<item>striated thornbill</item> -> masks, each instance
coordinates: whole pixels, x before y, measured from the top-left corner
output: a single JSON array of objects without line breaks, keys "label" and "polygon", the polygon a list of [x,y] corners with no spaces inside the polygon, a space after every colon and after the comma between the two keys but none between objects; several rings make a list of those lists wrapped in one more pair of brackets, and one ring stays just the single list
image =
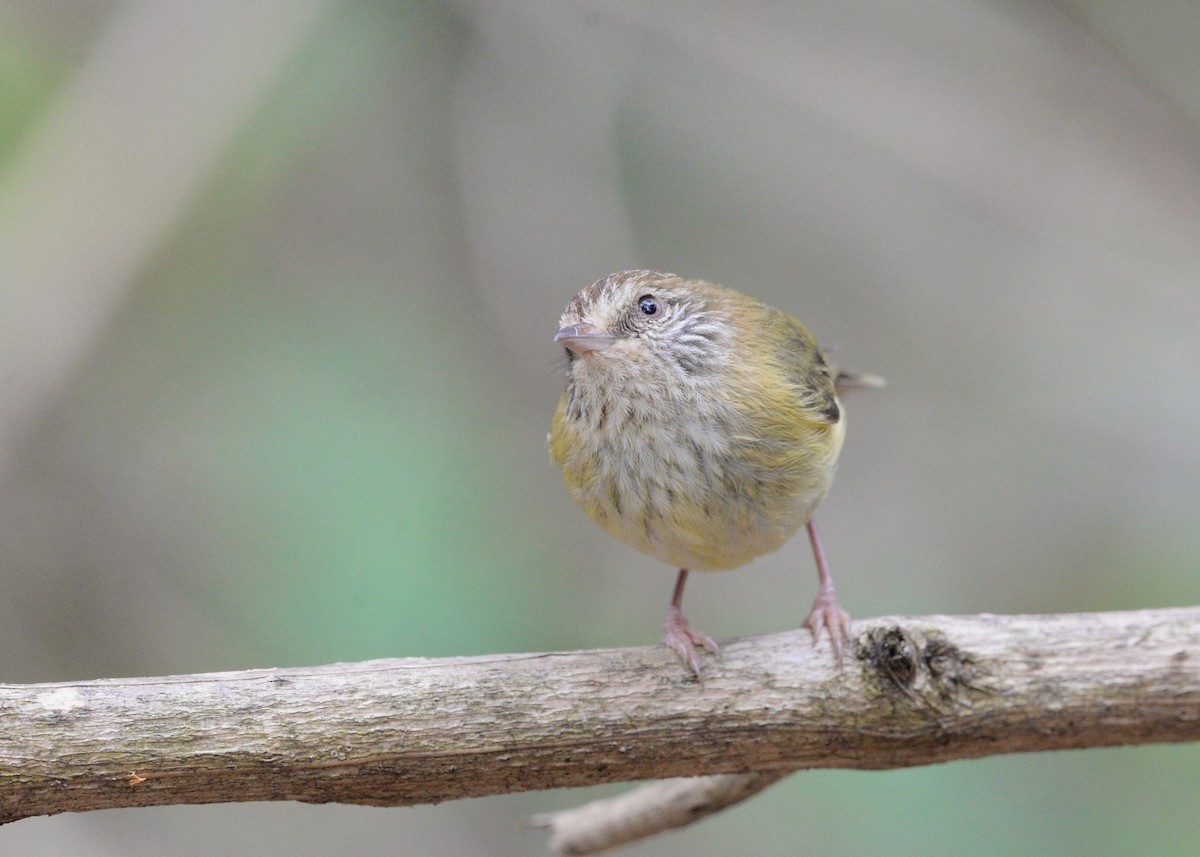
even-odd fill
[{"label": "striated thornbill", "polygon": [[566,386],[553,419],[550,440],[552,459],[561,467],[569,492],[593,520],[629,545],[680,569],[664,629],[664,640],[700,675],[696,644],[717,652],[713,639],[689,626],[680,608],[687,571],[732,569],[779,547],[806,524],[821,578],[819,592],[804,624],[816,636],[825,628],[839,657],[849,633],[849,616],[840,606],[811,517],[830,486],[846,429],[838,388],[881,385],[881,379],[838,372],[830,366],[812,335],[793,317],[746,295],[709,283],[645,270],[613,274],[580,291],[567,306],[554,340],[567,348]]}]

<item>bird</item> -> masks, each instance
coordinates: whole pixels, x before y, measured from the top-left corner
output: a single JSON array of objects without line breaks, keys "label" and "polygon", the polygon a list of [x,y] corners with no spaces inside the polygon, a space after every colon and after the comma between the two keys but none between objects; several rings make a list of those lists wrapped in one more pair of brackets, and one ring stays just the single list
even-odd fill
[{"label": "bird", "polygon": [[663,640],[700,679],[703,672],[698,647],[719,655],[719,645],[707,634],[691,627],[681,608],[689,572],[733,569],[778,548],[805,526],[817,566],[818,592],[802,625],[811,632],[815,646],[826,633],[839,663],[850,634],[850,617],[840,604],[812,515],[830,487],[845,434],[845,417],[838,393],[850,388],[883,386],[881,377],[838,371],[799,320],[748,295],[708,282],[650,270],[629,270],[605,276],[578,292],[568,303],[552,341],[566,349],[565,384],[549,432],[550,458],[560,467],[568,492],[590,517],[619,540],[679,570],[663,627]]}]

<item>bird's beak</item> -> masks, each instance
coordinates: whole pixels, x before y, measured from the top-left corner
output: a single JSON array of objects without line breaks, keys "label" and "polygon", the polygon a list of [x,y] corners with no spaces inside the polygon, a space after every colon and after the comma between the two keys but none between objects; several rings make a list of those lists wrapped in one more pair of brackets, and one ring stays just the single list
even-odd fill
[{"label": "bird's beak", "polygon": [[554,336],[553,341],[562,344],[577,354],[583,354],[604,349],[616,342],[616,337],[598,330],[594,325],[586,323],[562,327]]}]

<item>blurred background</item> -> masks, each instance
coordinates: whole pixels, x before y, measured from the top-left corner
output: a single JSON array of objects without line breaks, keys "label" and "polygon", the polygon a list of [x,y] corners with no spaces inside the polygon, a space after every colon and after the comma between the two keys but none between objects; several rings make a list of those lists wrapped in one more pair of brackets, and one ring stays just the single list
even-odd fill
[{"label": "blurred background", "polygon": [[[818,516],[843,602],[857,618],[887,613],[1064,612],[1200,603],[1200,6],[1184,2],[823,2],[792,4],[581,2],[101,2],[8,0],[0,19],[0,681],[22,683],[360,660],[656,643],[674,572],[610,539],[569,503],[544,441],[561,383],[561,352],[549,342],[565,302],[609,271],[645,266],[711,280],[751,293],[800,317],[845,365],[888,376],[887,389],[853,396],[839,480]],[[988,759],[905,772],[805,772],[707,823],[630,849],[641,855],[1195,854],[1200,847],[1200,746],[1160,746]],[[406,811],[284,804],[130,810],[30,820],[0,829],[0,851],[26,855],[543,854],[543,836],[523,819],[625,787],[498,797]],[[816,591],[812,560],[803,537],[741,571],[693,580],[688,616],[719,638],[796,628]]]}]

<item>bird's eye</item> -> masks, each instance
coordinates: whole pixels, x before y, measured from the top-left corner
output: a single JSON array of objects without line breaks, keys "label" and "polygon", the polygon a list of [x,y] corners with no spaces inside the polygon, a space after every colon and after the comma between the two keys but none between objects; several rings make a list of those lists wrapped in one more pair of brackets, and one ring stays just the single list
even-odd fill
[{"label": "bird's eye", "polygon": [[646,316],[653,316],[657,314],[659,309],[658,303],[652,295],[644,295],[638,299],[638,308],[641,313]]}]

